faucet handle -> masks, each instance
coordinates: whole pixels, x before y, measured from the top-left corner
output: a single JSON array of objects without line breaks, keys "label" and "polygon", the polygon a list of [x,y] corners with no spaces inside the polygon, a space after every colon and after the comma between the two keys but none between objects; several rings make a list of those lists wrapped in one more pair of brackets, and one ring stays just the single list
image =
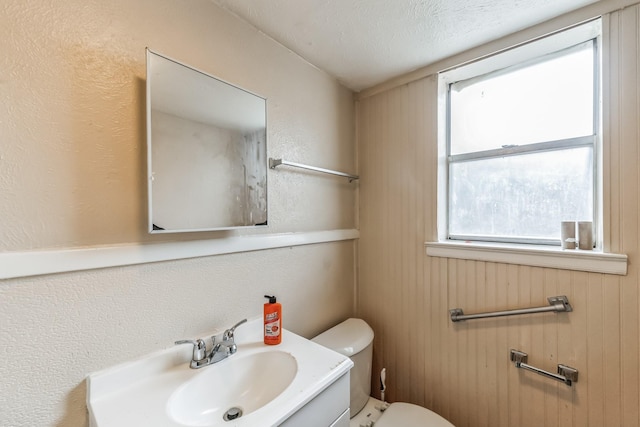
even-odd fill
[{"label": "faucet handle", "polygon": [[217,339],[218,338],[214,335],[211,336],[212,345],[212,349],[211,353],[213,354],[213,353],[217,352],[220,347],[221,344],[220,343],[216,343]]},{"label": "faucet handle", "polygon": [[175,342],[176,345],[187,344],[193,344],[193,350],[192,361],[203,361],[206,357],[206,343],[201,338],[196,340],[180,340]]},{"label": "faucet handle", "polygon": [[246,322],[248,322],[246,318],[240,321],[232,327],[224,332],[223,336],[223,340],[227,340],[235,338],[234,337],[234,333],[236,328]]}]

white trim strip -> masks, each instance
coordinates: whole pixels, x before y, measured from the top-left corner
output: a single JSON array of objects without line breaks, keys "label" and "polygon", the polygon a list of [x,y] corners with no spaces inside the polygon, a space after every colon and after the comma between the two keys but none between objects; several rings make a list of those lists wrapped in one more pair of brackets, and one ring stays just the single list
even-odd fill
[{"label": "white trim strip", "polygon": [[99,246],[65,249],[0,253],[0,279],[5,279],[84,270],[184,259],[295,246],[359,239],[359,231],[355,229],[321,231],[226,237],[227,238],[148,244],[131,244],[111,246]]},{"label": "white trim strip", "polygon": [[567,250],[557,248],[534,246],[536,247],[522,247],[522,245],[508,245],[448,242],[425,242],[426,254],[429,256],[523,265],[621,275],[627,275],[627,255],[621,254],[604,253],[595,251]]}]

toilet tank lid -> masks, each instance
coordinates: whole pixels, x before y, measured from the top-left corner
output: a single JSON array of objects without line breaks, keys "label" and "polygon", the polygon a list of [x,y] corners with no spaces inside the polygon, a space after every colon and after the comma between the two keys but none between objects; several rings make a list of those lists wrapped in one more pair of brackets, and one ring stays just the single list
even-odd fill
[{"label": "toilet tank lid", "polygon": [[364,320],[355,318],[350,318],[324,332],[312,339],[312,341],[331,349],[344,355],[350,357],[360,352],[372,343],[374,335],[373,330]]}]

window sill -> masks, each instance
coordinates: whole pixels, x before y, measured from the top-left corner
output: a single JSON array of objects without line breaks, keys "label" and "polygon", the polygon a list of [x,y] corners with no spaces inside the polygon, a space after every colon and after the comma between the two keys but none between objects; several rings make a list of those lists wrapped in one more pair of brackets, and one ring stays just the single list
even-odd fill
[{"label": "window sill", "polygon": [[570,250],[562,250],[561,248],[541,246],[527,246],[512,244],[445,242],[425,242],[427,256],[472,260],[543,267],[621,275],[627,275],[627,255],[607,253],[596,251]]}]

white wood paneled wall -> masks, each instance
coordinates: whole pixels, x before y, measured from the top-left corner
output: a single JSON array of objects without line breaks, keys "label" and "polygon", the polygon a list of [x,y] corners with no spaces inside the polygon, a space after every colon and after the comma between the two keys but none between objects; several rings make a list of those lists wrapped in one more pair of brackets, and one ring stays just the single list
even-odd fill
[{"label": "white wood paneled wall", "polygon": [[[435,410],[459,427],[640,426],[640,294],[638,290],[640,174],[640,7],[632,6],[604,17],[604,174],[605,228],[609,250],[629,255],[628,275],[619,276],[484,262],[427,257],[423,242],[436,240],[437,145],[436,141],[437,79],[432,76],[358,100],[358,127],[360,174],[360,220],[358,314],[374,328],[374,395],[378,394],[377,375],[382,367],[387,367],[387,401],[410,401]],[[571,313],[535,315],[451,323],[447,309],[461,307],[468,312],[545,305],[546,296],[567,295],[575,310]],[[554,372],[558,362],[580,369],[579,381],[572,387],[515,368],[508,358],[511,347],[527,352],[531,364]]]}]

